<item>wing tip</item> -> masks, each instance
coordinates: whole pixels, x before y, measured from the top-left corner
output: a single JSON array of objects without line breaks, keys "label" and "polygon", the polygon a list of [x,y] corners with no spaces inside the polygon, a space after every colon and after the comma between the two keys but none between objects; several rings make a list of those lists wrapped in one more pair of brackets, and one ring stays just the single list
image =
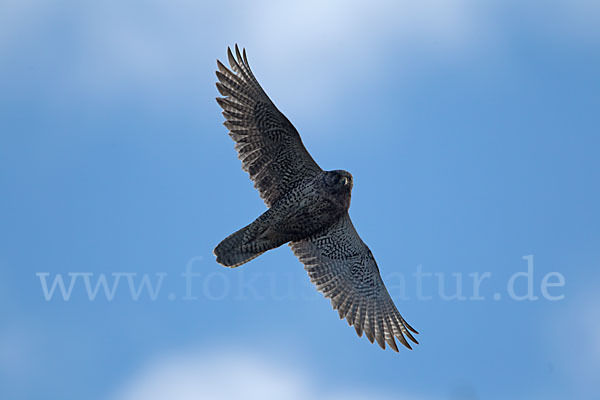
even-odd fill
[{"label": "wing tip", "polygon": [[404,322],[405,324],[408,330],[409,330],[416,334],[418,334],[420,333],[416,330],[405,321]]},{"label": "wing tip", "polygon": [[408,331],[404,332],[409,339],[416,344],[420,344],[419,343],[415,337]]},{"label": "wing tip", "polygon": [[387,339],[385,335],[376,334],[370,330],[368,326],[364,327],[360,324],[350,320],[347,315],[340,315],[340,319],[346,317],[349,326],[353,326],[355,329],[358,337],[362,337],[364,332],[367,338],[372,344],[376,342],[382,349],[386,350],[386,343],[394,352],[399,353],[399,348],[395,339],[396,339],[405,347],[409,350],[414,350],[411,345],[406,339],[404,335],[408,336],[415,345],[420,343],[406,330],[402,330],[396,334],[391,334]]},{"label": "wing tip", "polygon": [[225,97],[229,96],[229,95],[225,86],[220,82],[216,82],[216,85],[217,89],[222,96]]},{"label": "wing tip", "polygon": [[227,52],[228,60],[231,67],[235,69],[236,62],[230,47],[228,45]]},{"label": "wing tip", "polygon": [[247,70],[249,70],[249,65],[246,52],[246,49],[242,47],[240,52],[240,47],[236,42],[232,49],[229,45],[227,48],[227,55],[229,63],[232,69],[236,72],[242,71],[242,66]]},{"label": "wing tip", "polygon": [[354,325],[354,327],[358,336],[358,337],[362,337],[363,333],[362,327],[361,327],[358,325]]}]

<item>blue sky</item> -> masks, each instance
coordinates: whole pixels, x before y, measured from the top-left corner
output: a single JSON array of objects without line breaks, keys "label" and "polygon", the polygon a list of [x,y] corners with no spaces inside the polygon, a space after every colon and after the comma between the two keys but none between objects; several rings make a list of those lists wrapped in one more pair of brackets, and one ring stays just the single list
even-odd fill
[{"label": "blue sky", "polygon": [[[331,399],[592,399],[598,395],[597,372],[600,368],[599,277],[599,179],[600,7],[593,1],[452,1],[350,3],[346,2],[223,2],[214,6],[184,0],[165,2],[52,2],[10,1],[0,4],[0,358],[0,397],[19,399],[91,399],[114,400],[182,398]],[[421,333],[414,351],[386,352],[355,334],[314,288],[287,245],[230,271],[216,264],[211,250],[222,239],[266,210],[236,157],[215,100],[215,58],[225,60],[226,48],[236,42],[246,47],[251,66],[268,94],[298,129],[308,150],[324,169],[348,169],[356,179],[350,213],[361,236],[370,247],[401,313]],[[514,300],[507,289],[511,276],[528,270],[528,255],[533,255],[532,294],[537,300]],[[57,289],[46,301],[41,280],[51,285],[58,273],[68,285],[74,272],[73,290],[66,301]],[[111,301],[102,290],[91,301],[85,287],[86,276],[93,288],[102,273],[111,285],[121,274]],[[545,275],[555,272],[564,278],[564,285],[547,288],[552,301],[540,289]],[[138,288],[145,273],[157,291],[154,301],[145,286],[134,301],[128,283]],[[527,277],[514,279],[514,292],[521,297],[527,292]],[[471,274],[486,275],[476,301]],[[184,274],[188,266],[195,275],[187,301]],[[443,298],[455,292],[458,276],[465,300]],[[435,274],[417,283],[416,272]],[[547,282],[560,283],[556,273]]]}]

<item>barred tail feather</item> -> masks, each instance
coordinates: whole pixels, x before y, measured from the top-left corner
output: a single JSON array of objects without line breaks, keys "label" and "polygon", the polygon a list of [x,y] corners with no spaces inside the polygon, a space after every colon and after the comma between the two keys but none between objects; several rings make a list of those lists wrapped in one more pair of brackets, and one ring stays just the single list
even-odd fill
[{"label": "barred tail feather", "polygon": [[214,251],[215,256],[217,257],[216,261],[221,264],[228,267],[237,267],[257,257],[265,251],[258,251],[248,248],[250,246],[243,246],[244,235],[251,225],[249,225],[232,234],[218,244]]}]

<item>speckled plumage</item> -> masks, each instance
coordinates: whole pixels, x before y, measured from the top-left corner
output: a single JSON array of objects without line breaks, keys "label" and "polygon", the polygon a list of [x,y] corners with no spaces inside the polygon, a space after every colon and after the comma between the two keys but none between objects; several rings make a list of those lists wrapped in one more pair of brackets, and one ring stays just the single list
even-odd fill
[{"label": "speckled plumage", "polygon": [[305,266],[311,280],[326,297],[331,299],[332,305],[349,324],[354,326],[359,336],[364,332],[371,342],[376,341],[383,349],[387,344],[397,352],[396,338],[407,347],[412,348],[404,336],[417,343],[411,332],[417,333],[400,315],[383,283],[375,259],[354,228],[348,214],[353,183],[351,174],[343,170],[323,171],[312,158],[304,146],[296,129],[269,99],[250,70],[245,51],[241,53],[236,44],[235,55],[228,49],[229,62],[233,72],[218,61],[217,88],[223,97],[217,99],[226,119],[225,125],[234,141],[243,168],[249,175],[269,209],[249,225],[227,237],[214,250],[218,262],[229,267],[237,267],[272,249],[289,242],[294,253]]}]

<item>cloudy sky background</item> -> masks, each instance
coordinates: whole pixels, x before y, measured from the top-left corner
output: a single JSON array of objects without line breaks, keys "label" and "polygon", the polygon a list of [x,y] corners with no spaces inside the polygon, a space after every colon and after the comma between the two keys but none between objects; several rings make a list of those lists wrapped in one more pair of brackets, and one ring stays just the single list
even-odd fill
[{"label": "cloudy sky background", "polygon": [[[0,397],[20,399],[270,399],[533,399],[592,398],[598,394],[597,372],[600,367],[599,278],[599,180],[600,6],[595,1],[514,1],[326,2],[226,2],[210,5],[192,1],[104,2],[43,2],[7,0],[0,3]],[[232,271],[215,264],[211,248],[266,209],[237,160],[215,100],[215,58],[226,59],[226,47],[237,42],[247,48],[251,66],[269,95],[300,131],[307,148],[324,169],[349,169],[355,178],[351,215],[360,234],[371,248],[401,312],[421,333],[415,351],[382,351],[356,335],[317,292],[287,246]],[[155,301],[144,292],[133,301],[124,276],[111,302],[101,293],[91,302],[80,279],[67,302],[57,295],[46,302],[37,273],[64,274],[72,272],[103,274],[119,273],[166,274]],[[464,295],[473,296],[471,272],[492,274],[480,287],[484,300],[443,300],[435,276],[422,285],[430,300],[419,299],[412,274],[420,267],[422,271],[445,274],[445,294],[455,292],[452,274],[462,274]],[[514,301],[506,292],[512,274],[526,271],[529,254],[534,255],[534,301]],[[550,288],[550,294],[566,296],[557,302],[542,298],[541,279],[551,271],[563,274],[566,286]],[[199,277],[193,279],[193,300],[187,300],[183,274],[188,264]],[[517,280],[516,293],[526,293],[525,280]]]}]

